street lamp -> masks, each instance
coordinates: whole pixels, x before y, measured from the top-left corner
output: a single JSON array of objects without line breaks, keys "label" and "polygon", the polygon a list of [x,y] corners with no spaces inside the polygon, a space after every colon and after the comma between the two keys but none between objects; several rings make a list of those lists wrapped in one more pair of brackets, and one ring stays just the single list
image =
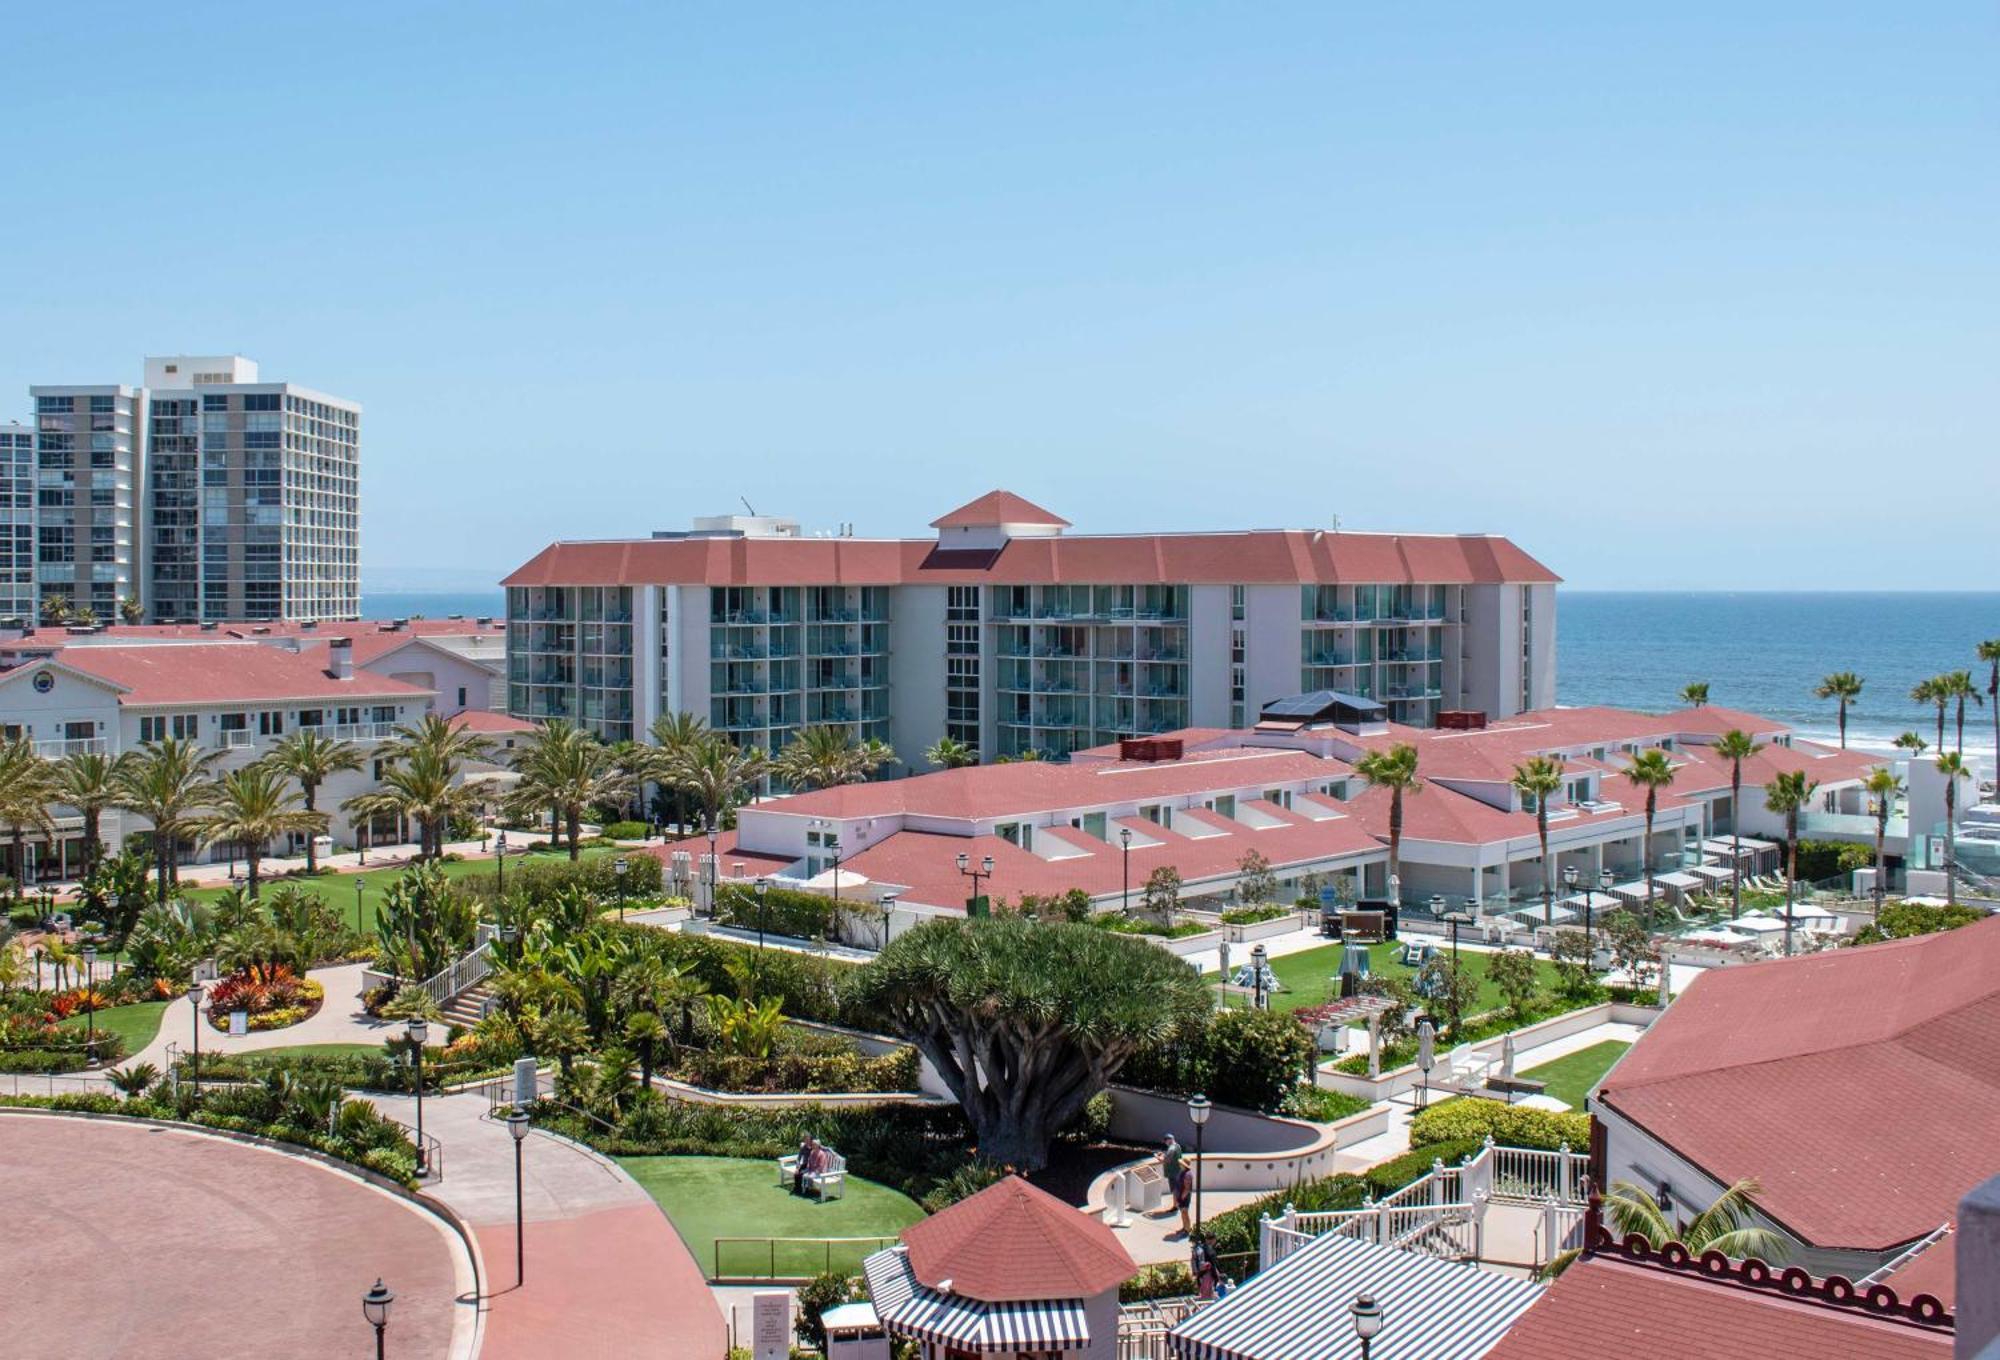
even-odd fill
[{"label": "street lamp", "polygon": [[884,932],[882,946],[886,948],[892,937],[894,908],[900,894],[893,891],[888,891],[883,893],[879,900],[883,915]]},{"label": "street lamp", "polygon": [[386,1288],[382,1279],[378,1277],[377,1283],[364,1295],[362,1306],[365,1318],[374,1329],[375,1335],[377,1360],[384,1360],[385,1350],[385,1333],[394,1296],[394,1292]]},{"label": "street lamp", "polygon": [[1383,1310],[1370,1293],[1363,1293],[1355,1298],[1349,1309],[1355,1334],[1360,1341],[1361,1351],[1361,1360],[1369,1360],[1372,1341],[1379,1333],[1383,1325]]},{"label": "street lamp", "polygon": [[758,947],[760,951],[765,948],[765,940],[767,909],[767,897],[770,885],[769,877],[759,877],[755,882],[755,891],[758,903]]},{"label": "street lamp", "polygon": [[200,1092],[200,1049],[199,1044],[201,1025],[201,1003],[205,992],[198,979],[190,983],[188,998],[191,1004],[192,1022],[193,1077],[195,1097],[199,1100]]},{"label": "street lamp", "polygon": [[363,906],[364,882],[362,878],[357,876],[354,883],[356,900],[355,909],[355,928],[358,934],[363,928],[362,922]]},{"label": "street lamp", "polygon": [[825,836],[824,845],[832,851],[832,898],[834,917],[838,916],[841,856],[841,844],[837,833]]},{"label": "street lamp", "polygon": [[1196,1148],[1195,1153],[1195,1228],[1191,1250],[1191,1271],[1198,1276],[1199,1258],[1197,1254],[1201,1249],[1203,1220],[1202,1215],[1202,1195],[1203,1175],[1202,1158],[1205,1126],[1212,1112],[1212,1104],[1204,1094],[1196,1093],[1187,1101],[1187,1110],[1194,1128]]},{"label": "street lamp", "polygon": [[94,1066],[96,1061],[94,1030],[94,966],[97,956],[95,947],[87,947],[81,952],[86,969],[85,993],[87,1012],[87,1033],[86,1056],[87,1065]]},{"label": "street lamp", "polygon": [[981,879],[993,876],[994,862],[990,855],[983,857],[978,867],[973,867],[970,857],[964,853],[959,853],[956,859],[958,871],[972,880],[972,892],[970,902],[979,900]]},{"label": "street lamp", "polygon": [[1120,836],[1122,855],[1121,911],[1129,913],[1129,856],[1132,834],[1130,827],[1120,827]]},{"label": "street lamp", "polygon": [[621,924],[625,921],[626,897],[626,876],[628,868],[628,860],[621,855],[614,862],[613,866],[618,895],[619,917]]},{"label": "street lamp", "polygon": [[1450,936],[1452,975],[1451,991],[1452,1013],[1452,1026],[1454,1037],[1458,1034],[1460,1015],[1458,996],[1460,972],[1459,949],[1459,931],[1461,926],[1471,924],[1474,918],[1463,912],[1449,912],[1442,918],[1450,927]]},{"label": "street lamp", "polygon": [[423,1062],[424,1048],[428,1035],[428,1021],[420,1016],[408,1020],[406,1032],[413,1046],[413,1059],[415,1078],[416,1124],[416,1158],[418,1175],[427,1174],[427,1157],[423,1128]]},{"label": "street lamp", "polygon": [[1254,1009],[1263,1010],[1268,1005],[1264,978],[1268,954],[1265,946],[1261,941],[1253,946],[1251,953],[1251,966],[1253,978]]},{"label": "street lamp", "polygon": [[524,1110],[517,1107],[507,1117],[506,1121],[514,1142],[515,1162],[517,1237],[517,1289],[524,1283],[523,1147],[531,1122],[530,1115]]},{"label": "street lamp", "polygon": [[508,847],[507,832],[503,829],[498,832],[495,841],[497,892],[499,897],[504,898],[504,865]]}]

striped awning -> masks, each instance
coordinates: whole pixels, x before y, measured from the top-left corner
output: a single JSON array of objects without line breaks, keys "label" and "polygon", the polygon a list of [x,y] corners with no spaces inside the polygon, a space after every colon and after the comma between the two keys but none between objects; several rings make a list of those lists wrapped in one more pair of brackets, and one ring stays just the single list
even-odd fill
[{"label": "striped awning", "polygon": [[1082,1299],[991,1303],[932,1290],[917,1281],[909,1264],[906,1249],[900,1246],[870,1255],[862,1264],[877,1315],[892,1334],[912,1336],[962,1350],[1004,1352],[1088,1347],[1090,1335]]},{"label": "striped awning", "polygon": [[1361,1352],[1348,1309],[1358,1294],[1371,1293],[1384,1311],[1384,1325],[1372,1342],[1371,1360],[1478,1360],[1543,1293],[1541,1285],[1502,1276],[1471,1266],[1335,1235],[1320,1236],[1226,1297],[1191,1316],[1169,1334],[1169,1352],[1179,1360],[1358,1360]]}]

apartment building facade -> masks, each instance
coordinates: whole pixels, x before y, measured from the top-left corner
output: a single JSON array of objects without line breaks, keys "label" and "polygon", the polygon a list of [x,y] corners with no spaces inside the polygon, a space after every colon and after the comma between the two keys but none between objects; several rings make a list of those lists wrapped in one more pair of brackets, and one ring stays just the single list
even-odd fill
[{"label": "apartment building facade", "polygon": [[[256,362],[239,356],[147,358],[142,386],[33,386],[36,482],[34,602],[55,597],[110,621],[133,600],[151,621],[346,620],[359,615],[359,406],[291,383],[261,381]],[[31,617],[9,609],[0,618]]]},{"label": "apartment building facade", "polygon": [[1242,727],[1264,701],[1310,689],[1334,689],[1383,702],[1397,722],[1428,727],[1442,710],[1469,708],[1497,717],[1554,702],[1555,575],[1507,540],[1488,536],[1361,534],[1306,530],[1107,536],[1072,535],[1067,520],[999,490],[934,520],[935,539],[808,538],[792,520],[737,516],[698,520],[691,531],[638,540],[554,543],[508,578],[509,711],[519,718],[577,720],[609,740],[642,739],[659,714],[689,710],[742,745],[780,750],[802,726],[831,722],[891,743],[910,765],[942,735],[963,741],[989,759],[1032,752],[1055,758],[1120,738],[1197,727]]},{"label": "apartment building facade", "polygon": [[37,605],[35,593],[35,502],[36,498],[35,439],[33,427],[17,422],[0,423],[0,620],[33,618]]}]

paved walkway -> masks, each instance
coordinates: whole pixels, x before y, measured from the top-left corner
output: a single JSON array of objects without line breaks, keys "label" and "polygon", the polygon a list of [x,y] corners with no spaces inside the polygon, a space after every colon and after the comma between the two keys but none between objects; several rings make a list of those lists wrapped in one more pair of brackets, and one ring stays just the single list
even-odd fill
[{"label": "paved walkway", "polygon": [[478,1320],[471,1298],[476,1276],[463,1241],[446,1223],[403,1198],[319,1162],[203,1133],[147,1123],[11,1114],[0,1117],[0,1201],[8,1206],[7,1231],[0,1235],[0,1273],[10,1307],[0,1304],[0,1351],[17,1360],[149,1360],[160,1355],[328,1357],[359,1360],[374,1353],[374,1335],[361,1315],[361,1298],[379,1276],[396,1293],[386,1338],[388,1354],[411,1360],[471,1360]]},{"label": "paved walkway", "polygon": [[[725,1326],[699,1267],[655,1201],[613,1162],[566,1140],[536,1130],[522,1147],[526,1283],[516,1289],[514,1142],[504,1122],[490,1118],[484,1095],[427,1098],[424,1125],[443,1144],[445,1176],[428,1190],[471,1224],[479,1241],[486,1281],[486,1316],[480,1360],[543,1360],[571,1356],[600,1360],[676,1357],[707,1360],[724,1354]],[[386,1115],[413,1124],[414,1102],[404,1097],[370,1097]]]}]

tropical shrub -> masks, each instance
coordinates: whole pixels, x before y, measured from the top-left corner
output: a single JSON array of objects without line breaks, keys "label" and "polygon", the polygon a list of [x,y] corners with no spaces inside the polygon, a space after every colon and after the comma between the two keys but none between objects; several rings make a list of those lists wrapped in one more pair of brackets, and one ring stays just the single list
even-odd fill
[{"label": "tropical shrub", "polygon": [[[718,894],[716,917],[717,923],[753,931],[761,929],[767,933],[804,940],[823,939],[833,934],[836,912],[832,898],[819,894],[771,886],[761,895],[751,888],[725,882]],[[842,904],[851,909],[855,903]]]},{"label": "tropical shrub", "polygon": [[1155,1299],[1190,1297],[1196,1293],[1196,1285],[1186,1263],[1175,1262],[1145,1266],[1121,1284],[1119,1294],[1121,1304],[1142,1302]]},{"label": "tropical shrub", "polygon": [[1219,917],[1224,924],[1235,925],[1247,925],[1259,923],[1290,915],[1295,911],[1296,907],[1277,904],[1237,907],[1224,910]]},{"label": "tropical shrub", "polygon": [[796,1292],[797,1308],[795,1331],[799,1340],[814,1351],[823,1350],[826,1344],[826,1334],[820,1320],[823,1313],[830,1309],[852,1301],[857,1293],[853,1280],[837,1271],[816,1276],[799,1287]]},{"label": "tropical shrub", "polygon": [[1248,1009],[1226,1009],[1210,1012],[1185,1033],[1135,1055],[1119,1078],[1120,1083],[1182,1096],[1199,1091],[1218,1103],[1275,1113],[1314,1065],[1316,1053],[1313,1037],[1286,1013]]},{"label": "tropical shrub", "polygon": [[1963,905],[1932,905],[1908,902],[1896,902],[1885,905],[1875,921],[1864,927],[1845,943],[1849,945],[1862,945],[1950,930],[1984,919],[1985,913]]},{"label": "tropical shrub", "polygon": [[[532,902],[541,902],[569,888],[581,888],[606,904],[614,903],[619,893],[615,863],[621,856],[609,854],[597,855],[572,862],[551,855],[518,858],[510,854],[506,875],[507,896],[521,895]],[[664,882],[661,860],[650,854],[634,852],[622,856],[626,861],[625,890],[628,900],[659,896]],[[497,876],[473,873],[455,881],[459,888],[485,904],[499,898]]]},{"label": "tropical shrub", "polygon": [[685,1052],[675,1069],[675,1075],[691,1084],[713,1090],[740,1092],[905,1092],[917,1090],[919,1061],[915,1049],[901,1047],[888,1054],[870,1058],[857,1052],[827,1055],[780,1053],[758,1057],[699,1050]]},{"label": "tropical shrub", "polygon": [[[651,828],[646,822],[631,820],[617,820],[602,825],[600,834],[603,838],[613,840],[645,840],[650,834]],[[628,865],[628,877],[630,872]]]},{"label": "tropical shrub", "polygon": [[1158,920],[1112,912],[1092,918],[1092,923],[1102,929],[1119,933],[1159,938],[1177,939],[1205,933],[1214,928],[1202,921],[1181,921],[1170,925]]},{"label": "tropical shrub", "polygon": [[1478,1098],[1459,1098],[1434,1105],[1416,1116],[1409,1132],[1413,1150],[1440,1144],[1482,1140],[1490,1136],[1497,1145],[1554,1151],[1566,1144],[1578,1152],[1590,1147],[1591,1115],[1581,1112],[1554,1112]]}]

